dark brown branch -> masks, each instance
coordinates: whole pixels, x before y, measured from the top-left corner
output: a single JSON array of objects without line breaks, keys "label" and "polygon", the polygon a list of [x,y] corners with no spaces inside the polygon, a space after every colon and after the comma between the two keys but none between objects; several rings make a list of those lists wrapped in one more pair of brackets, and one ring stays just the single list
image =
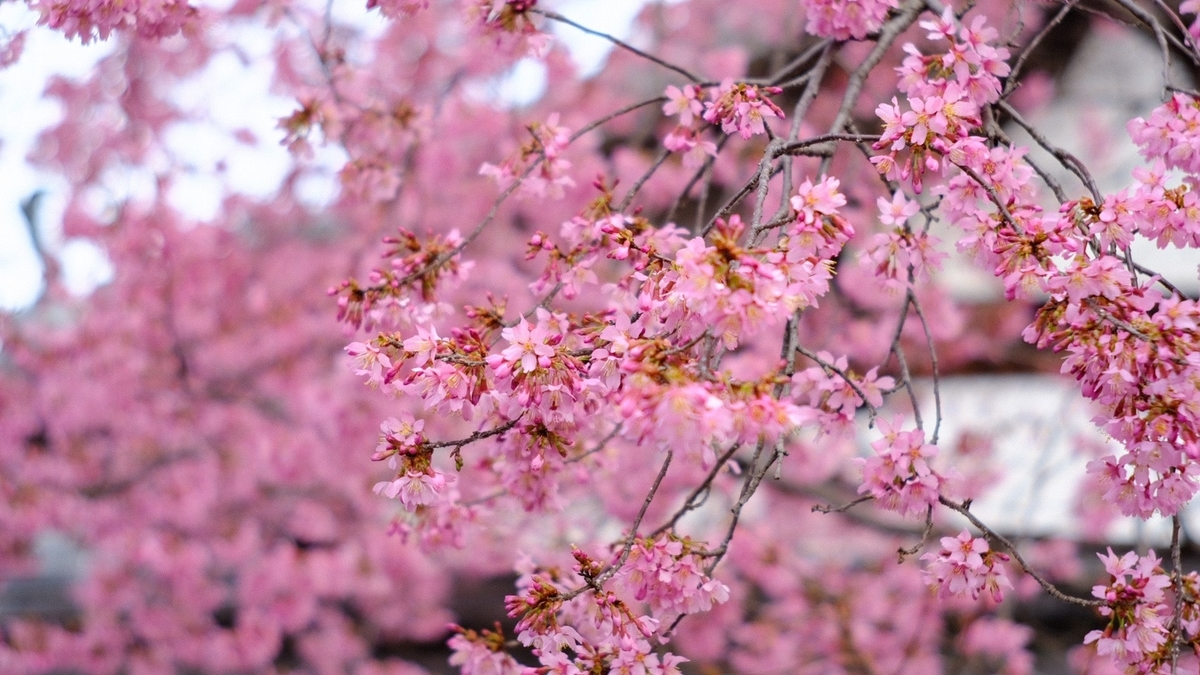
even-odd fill
[{"label": "dark brown branch", "polygon": [[[777,85],[787,76],[793,71],[810,60],[817,54],[825,50],[830,50],[836,43],[831,39],[827,38],[812,46],[780,69],[768,79],[767,85]],[[818,70],[815,66],[811,72]]]},{"label": "dark brown branch", "polygon": [[1055,27],[1061,23],[1072,9],[1078,0],[1069,0],[1060,10],[1030,41],[1022,51],[1007,77],[1004,89],[1001,95],[1001,99],[1007,98],[1017,87],[1019,75],[1025,63],[1035,49]]},{"label": "dark brown branch", "polygon": [[742,513],[749,500],[756,492],[762,480],[774,462],[780,459],[782,455],[778,450],[774,450],[765,463],[760,468],[759,461],[763,453],[764,443],[761,439],[757,444],[754,455],[750,461],[750,468],[736,504],[731,509],[731,519],[721,543],[717,548],[700,552],[696,555],[712,559],[705,569],[705,574],[710,577],[717,566],[726,554],[730,543],[735,533]]},{"label": "dark brown branch", "polygon": [[499,426],[491,429],[477,431],[467,437],[461,439],[446,441],[429,442],[424,444],[424,447],[431,449],[437,449],[449,447],[453,447],[459,449],[474,442],[502,434],[514,428],[521,418],[519,417]]},{"label": "dark brown branch", "polygon": [[1175,594],[1171,627],[1171,657],[1172,675],[1176,674],[1181,641],[1183,636],[1182,616],[1184,595],[1183,572],[1181,557],[1181,525],[1180,516],[1177,514],[1172,517],[1172,531],[1171,552],[1174,590]]},{"label": "dark brown branch", "polygon": [[831,133],[839,133],[850,119],[850,116],[868,76],[892,45],[907,28],[913,24],[925,7],[923,0],[911,0],[902,5],[898,14],[881,29],[876,45],[851,76],[847,84],[841,105],[830,128]]}]

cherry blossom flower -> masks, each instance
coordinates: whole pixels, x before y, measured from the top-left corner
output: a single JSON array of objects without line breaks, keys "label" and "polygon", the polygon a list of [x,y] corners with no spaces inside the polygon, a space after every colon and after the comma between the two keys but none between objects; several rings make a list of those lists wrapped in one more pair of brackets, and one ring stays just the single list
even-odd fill
[{"label": "cherry blossom flower", "polygon": [[668,100],[663,106],[663,114],[668,116],[675,115],[680,115],[680,126],[687,128],[691,128],[695,119],[701,116],[704,110],[703,97],[703,89],[696,85],[688,84],[681,89],[672,85],[667,87],[665,93]]},{"label": "cherry blossom flower", "polygon": [[927,553],[921,557],[928,562],[925,572],[926,580],[938,589],[939,597],[966,596],[976,600],[985,590],[995,603],[1003,599],[1002,587],[1013,588],[1007,577],[1003,564],[1009,560],[1007,555],[991,551],[985,539],[973,537],[966,529],[956,537],[945,537],[940,540],[941,550],[936,553]]},{"label": "cherry blossom flower", "polygon": [[889,11],[898,7],[898,0],[817,0],[805,4],[806,13],[808,17],[806,31],[820,37],[829,37],[842,41],[851,39],[860,40],[881,27]]},{"label": "cherry blossom flower", "polygon": [[765,133],[765,118],[784,118],[784,112],[765,95],[779,93],[780,89],[773,87],[761,87],[727,80],[712,94],[712,99],[704,104],[703,120],[719,126],[727,134],[737,133],[744,139],[748,139],[757,134]]}]

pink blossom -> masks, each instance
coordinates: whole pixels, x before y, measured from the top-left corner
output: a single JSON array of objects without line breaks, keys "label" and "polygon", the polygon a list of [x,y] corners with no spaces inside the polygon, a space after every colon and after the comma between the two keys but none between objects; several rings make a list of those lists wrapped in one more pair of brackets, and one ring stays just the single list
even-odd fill
[{"label": "pink blossom", "polygon": [[542,323],[532,327],[523,319],[516,326],[504,329],[502,336],[511,345],[501,352],[498,359],[492,356],[494,369],[503,362],[510,368],[521,367],[517,372],[531,373],[540,368],[549,368],[555,349],[546,343],[550,337],[547,327]]},{"label": "pink blossom", "polygon": [[943,478],[930,467],[929,462],[937,456],[937,447],[925,443],[924,431],[919,430],[899,431],[900,421],[888,422],[879,418],[876,422],[885,437],[871,444],[877,455],[868,458],[856,460],[862,468],[863,482],[858,489],[859,494],[870,494],[882,508],[897,511],[904,515],[916,515],[922,513],[930,506],[937,502]]},{"label": "pink blossom", "polygon": [[710,141],[700,139],[695,131],[685,127],[678,127],[663,139],[663,144],[665,148],[673,152],[683,153],[683,165],[688,168],[700,168],[711,157],[715,157],[717,153],[716,144]]},{"label": "pink blossom", "polygon": [[0,49],[0,69],[9,67],[18,62],[24,49],[26,39],[27,31],[21,31],[7,37],[7,40]]},{"label": "pink blossom", "polygon": [[372,490],[377,494],[381,494],[389,498],[398,499],[407,509],[411,510],[438,502],[448,484],[455,482],[456,478],[452,475],[444,474],[435,470],[425,472],[407,471],[391,481],[377,483]]},{"label": "pink blossom", "polygon": [[1007,562],[1009,556],[991,551],[985,539],[974,537],[965,530],[956,537],[945,537],[940,540],[941,550],[937,553],[927,553],[921,557],[928,562],[925,573],[928,583],[937,587],[939,597],[966,596],[976,599],[985,590],[996,603],[1003,599],[1002,587],[1013,587],[1007,578],[1002,562]]},{"label": "pink blossom", "polygon": [[785,113],[764,94],[778,93],[779,89],[772,87],[764,87],[726,81],[714,93],[711,101],[706,102],[703,117],[705,121],[718,125],[726,134],[739,133],[743,139],[748,139],[757,134],[765,133],[765,118],[783,118]]},{"label": "pink blossom", "polygon": [[680,115],[680,126],[687,128],[691,127],[695,118],[699,117],[703,113],[704,107],[702,100],[703,96],[703,90],[695,84],[688,84],[681,89],[672,85],[667,87],[665,93],[668,100],[663,106],[663,115]]},{"label": "pink blossom", "polygon": [[371,344],[359,342],[354,342],[344,348],[348,355],[354,358],[355,375],[365,376],[369,386],[376,387],[384,383],[384,374],[392,369],[392,363],[388,355],[379,348]]},{"label": "pink blossom", "polygon": [[797,194],[791,197],[790,204],[802,222],[813,222],[820,216],[835,215],[846,203],[846,197],[839,192],[840,181],[833,177],[827,177],[815,184],[807,179],[798,187]]},{"label": "pink blossom", "polygon": [[806,3],[805,7],[808,17],[806,31],[820,37],[830,37],[840,41],[852,39],[860,40],[881,27],[888,12],[898,6],[898,0],[816,0]]},{"label": "pink blossom", "polygon": [[450,664],[461,668],[463,675],[521,675],[525,669],[502,649],[502,644],[494,644],[485,637],[480,638],[472,631],[464,631],[454,636],[447,642],[453,653],[448,660]]}]

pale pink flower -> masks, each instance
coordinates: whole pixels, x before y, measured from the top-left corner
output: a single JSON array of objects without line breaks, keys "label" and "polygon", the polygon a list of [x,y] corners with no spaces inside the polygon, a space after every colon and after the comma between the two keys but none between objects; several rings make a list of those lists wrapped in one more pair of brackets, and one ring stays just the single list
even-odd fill
[{"label": "pale pink flower", "polygon": [[433,470],[427,472],[407,471],[393,480],[377,483],[372,490],[377,494],[381,494],[389,498],[397,499],[410,511],[422,506],[433,504],[439,501],[447,485],[455,482],[457,477]]},{"label": "pale pink flower", "polygon": [[898,6],[898,0],[810,0],[804,4],[807,17],[806,31],[819,37],[828,37],[840,41],[853,39],[860,40],[881,27],[888,12]]},{"label": "pale pink flower", "polygon": [[684,127],[691,127],[695,118],[699,117],[704,109],[702,101],[703,91],[698,85],[688,84],[681,89],[672,85],[666,88],[665,94],[669,101],[662,106],[663,114],[668,116],[678,114],[680,118],[680,124]]},{"label": "pale pink flower", "polygon": [[1002,587],[1013,587],[1007,578],[1002,562],[1007,562],[1009,556],[991,551],[985,539],[974,537],[965,529],[956,537],[945,537],[940,540],[941,550],[936,553],[930,552],[921,557],[928,562],[924,573],[927,582],[938,588],[940,597],[965,596],[976,600],[985,590],[994,601],[999,602],[1003,596]]},{"label": "pale pink flower", "polygon": [[488,357],[489,363],[493,368],[502,367],[502,362],[507,364],[509,370],[531,374],[539,368],[550,368],[551,358],[555,353],[554,348],[547,344],[550,335],[546,325],[541,323],[532,327],[523,317],[519,324],[502,330],[502,336],[510,345],[500,353],[499,358],[495,356]]},{"label": "pale pink flower", "polygon": [[878,198],[877,203],[880,213],[880,222],[885,225],[896,227],[902,226],[914,215],[920,210],[920,202],[908,200],[902,191],[896,191],[890,201],[883,197]]}]

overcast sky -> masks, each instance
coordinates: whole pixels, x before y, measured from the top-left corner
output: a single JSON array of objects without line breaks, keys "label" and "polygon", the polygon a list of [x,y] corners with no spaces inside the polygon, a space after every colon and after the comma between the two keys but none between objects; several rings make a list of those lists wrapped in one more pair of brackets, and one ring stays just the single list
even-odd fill
[{"label": "overcast sky", "polygon": [[[0,129],[0,260],[0,309],[24,308],[40,294],[41,268],[32,248],[19,204],[39,189],[47,192],[41,208],[41,230],[49,248],[62,260],[66,287],[83,295],[107,278],[110,269],[98,248],[84,240],[64,241],[61,235],[62,180],[34,169],[24,161],[38,133],[62,118],[59,105],[40,96],[50,76],[82,77],[110,51],[109,44],[68,42],[60,34],[35,27],[37,15],[22,3],[0,3],[0,28],[11,33],[30,28],[25,52],[17,65],[0,71],[0,110],[6,111]],[[228,53],[217,55],[202,74],[177,88],[175,95],[181,106],[206,111],[206,122],[175,125],[167,134],[168,152],[194,170],[176,176],[168,199],[188,216],[202,222],[213,218],[226,190],[234,189],[247,195],[269,195],[277,189],[289,165],[286,150],[280,146],[276,121],[294,110],[293,100],[268,94],[274,64],[264,28],[256,27],[231,31],[229,36],[249,58],[246,64]],[[647,0],[565,0],[556,4],[557,10],[599,30],[627,38],[632,20]],[[525,60],[504,80],[481,88],[482,95],[494,96],[513,106],[534,101],[544,88],[544,69],[537,61]],[[154,188],[153,167],[132,167],[104,178],[106,192],[89,201],[97,210],[124,198],[149,194]],[[557,36],[569,49],[586,74],[597,71],[609,52],[611,44],[568,27],[555,25]],[[330,169],[323,178],[317,175],[302,186],[302,193],[316,206],[337,196],[334,175],[344,158],[336,148],[325,148],[316,160]],[[365,2],[336,2],[338,17],[376,33],[385,25],[382,16],[365,10]],[[259,141],[251,146],[232,139],[231,131],[241,128],[250,130]],[[217,163],[224,163],[224,173],[216,172]]]}]

